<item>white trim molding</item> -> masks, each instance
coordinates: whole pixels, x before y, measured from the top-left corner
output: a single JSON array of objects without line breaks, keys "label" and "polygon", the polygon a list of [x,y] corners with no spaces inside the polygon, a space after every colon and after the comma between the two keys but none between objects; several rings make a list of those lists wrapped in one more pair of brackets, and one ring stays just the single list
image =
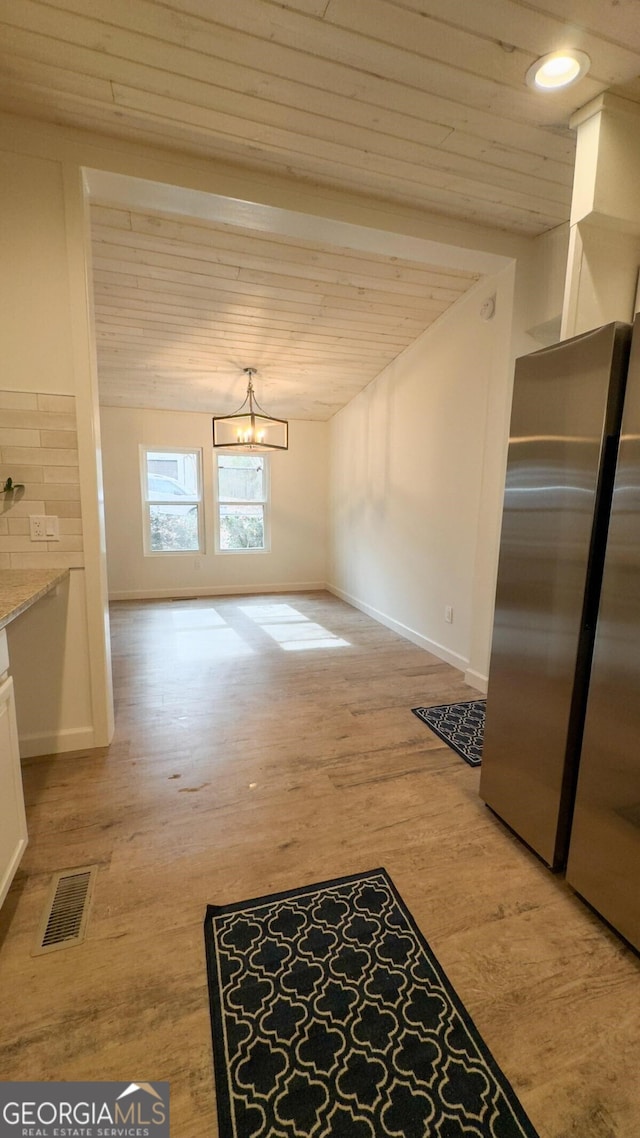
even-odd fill
[{"label": "white trim molding", "polygon": [[49,732],[20,735],[19,742],[20,758],[24,759],[55,754],[92,749],[96,748],[95,733],[91,726],[63,730],[58,732]]},{"label": "white trim molding", "polygon": [[171,599],[175,598],[188,599],[196,599],[215,596],[236,595],[248,595],[266,593],[314,592],[327,590],[327,586],[321,581],[290,582],[271,584],[257,584],[234,586],[230,585],[208,586],[197,586],[180,589],[172,588],[117,591],[110,594],[109,601]]},{"label": "white trim molding", "polygon": [[363,601],[345,592],[334,585],[327,583],[326,588],[329,592],[353,606],[391,630],[461,671],[465,671],[469,662],[465,657],[448,649],[444,646],[398,621]]},{"label": "white trim molding", "polygon": [[465,682],[483,694],[486,695],[488,687],[488,677],[472,669],[467,669],[465,672]]}]

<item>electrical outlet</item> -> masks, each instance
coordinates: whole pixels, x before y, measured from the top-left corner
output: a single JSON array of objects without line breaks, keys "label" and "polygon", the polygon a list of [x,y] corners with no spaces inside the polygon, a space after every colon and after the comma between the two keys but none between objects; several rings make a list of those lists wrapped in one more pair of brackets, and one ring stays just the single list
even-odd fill
[{"label": "electrical outlet", "polygon": [[59,521],[57,516],[37,515],[31,515],[29,518],[29,532],[31,541],[55,541],[59,540]]},{"label": "electrical outlet", "polygon": [[445,621],[448,623],[453,623],[453,610],[452,606],[448,605],[445,608]]},{"label": "electrical outlet", "polygon": [[46,524],[47,520],[46,516],[31,515],[29,518],[30,531],[30,541],[47,541]]}]

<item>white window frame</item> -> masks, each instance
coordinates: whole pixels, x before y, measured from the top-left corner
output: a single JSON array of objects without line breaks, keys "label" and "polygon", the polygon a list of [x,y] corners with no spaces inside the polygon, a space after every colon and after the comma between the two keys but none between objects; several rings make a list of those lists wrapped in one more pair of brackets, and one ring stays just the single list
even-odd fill
[{"label": "white window frame", "polygon": [[[214,490],[215,512],[215,552],[225,556],[248,555],[262,555],[271,551],[270,498],[270,463],[268,454],[260,452],[260,457],[264,463],[263,474],[263,498],[242,500],[234,499],[221,499],[219,492],[219,461],[237,452],[221,450],[214,452]],[[222,549],[220,542],[220,506],[229,504],[234,505],[262,505],[263,511],[264,546],[260,548]]]},{"label": "white window frame", "polygon": [[[202,448],[190,446],[177,447],[160,444],[139,444],[142,511],[143,543],[144,556],[154,557],[193,557],[204,553],[204,521]],[[163,499],[149,497],[147,477],[148,473],[147,456],[152,453],[196,455],[197,459],[198,493],[193,496],[185,496],[184,500],[177,501],[176,497]],[[198,548],[189,550],[154,550],[151,545],[150,506],[181,505],[196,505],[198,522],[197,528]]]}]

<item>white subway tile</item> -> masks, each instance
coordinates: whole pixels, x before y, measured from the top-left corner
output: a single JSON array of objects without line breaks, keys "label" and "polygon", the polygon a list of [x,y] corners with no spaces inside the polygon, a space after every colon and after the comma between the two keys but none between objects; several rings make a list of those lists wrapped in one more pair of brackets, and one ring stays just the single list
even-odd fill
[{"label": "white subway tile", "polygon": [[42,548],[32,552],[17,552],[6,554],[10,559],[10,567],[13,569],[28,569],[30,568],[43,569],[50,567],[49,556],[46,545],[43,541]]},{"label": "white subway tile", "polygon": [[69,536],[82,534],[82,522],[81,518],[69,517],[63,517],[59,515],[59,530],[60,534]]},{"label": "white subway tile", "polygon": [[47,543],[48,549],[52,552],[81,552],[83,549],[83,540],[82,536],[67,536],[61,535],[57,541]]},{"label": "white subway tile", "polygon": [[43,467],[38,465],[23,466],[15,464],[8,465],[4,463],[0,465],[0,474],[3,484],[7,477],[11,477],[14,483],[19,483],[24,484],[28,482],[38,481],[42,482],[44,479]]},{"label": "white subway tile", "polygon": [[[29,536],[23,536],[10,534],[5,536],[0,535],[0,552],[6,552],[10,553],[17,552],[29,552],[33,551],[34,543],[30,540]],[[40,544],[46,545],[45,542]]]},{"label": "white subway tile", "polygon": [[32,428],[40,430],[66,430],[75,431],[77,426],[75,414],[64,414],[41,411],[34,409],[10,409],[2,408],[2,395],[0,391],[0,403],[2,426],[7,427]]},{"label": "white subway tile", "polygon": [[51,500],[58,498],[67,499],[79,499],[79,489],[77,484],[26,484],[24,494],[25,501],[39,495],[41,499],[44,495]]},{"label": "white subway tile", "polygon": [[61,395],[37,394],[37,405],[40,410],[54,412],[64,412],[68,413],[75,412],[75,397],[72,395]]},{"label": "white subway tile", "polygon": [[0,408],[7,409],[33,410],[37,409],[38,403],[38,397],[36,393],[19,392],[4,390],[0,390]]},{"label": "white subway tile", "polygon": [[26,492],[17,500],[17,495],[14,495],[14,500],[7,507],[7,495],[4,499],[5,503],[4,507],[0,507],[2,510],[2,516],[9,517],[22,517],[34,514],[45,514],[45,504],[43,500],[35,497],[28,498]]},{"label": "white subway tile", "polygon": [[15,553],[9,554],[11,568],[84,568],[84,556],[80,553],[55,553],[44,551],[42,555],[31,553]]},{"label": "white subway tile", "polygon": [[76,519],[81,525],[81,509],[79,499],[65,500],[58,499],[55,502],[50,500],[45,503],[47,513],[56,515],[60,518]]},{"label": "white subway tile", "polygon": [[77,430],[49,430],[43,429],[40,433],[40,445],[43,447],[70,449],[77,449]]},{"label": "white subway tile", "polygon": [[62,449],[8,446],[2,446],[1,457],[4,463],[14,462],[27,464],[31,463],[45,465],[73,465],[78,463],[78,451],[73,449]]},{"label": "white subway tile", "polygon": [[30,429],[22,429],[14,427],[6,427],[3,425],[0,429],[0,447],[39,447],[41,440],[39,431]]},{"label": "white subway tile", "polygon": [[79,470],[77,466],[71,466],[67,467],[61,466],[47,467],[43,467],[45,488],[47,483],[73,483],[78,484],[80,480]]}]

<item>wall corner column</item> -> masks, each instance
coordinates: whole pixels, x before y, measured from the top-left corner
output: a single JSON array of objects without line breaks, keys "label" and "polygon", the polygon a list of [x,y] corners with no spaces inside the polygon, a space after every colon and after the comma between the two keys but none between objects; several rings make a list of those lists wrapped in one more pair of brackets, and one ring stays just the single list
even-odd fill
[{"label": "wall corner column", "polygon": [[563,339],[615,320],[630,321],[634,316],[640,249],[640,105],[605,92],[575,114],[570,123],[577,131],[577,151],[571,214],[570,242],[565,287],[561,335]]},{"label": "wall corner column", "polygon": [[91,249],[89,208],[82,167],[65,162],[63,171],[73,358],[77,415],[79,462],[85,557],[85,587],[94,747],[107,746],[114,734],[114,719],[109,620],[99,407],[91,277]]}]

